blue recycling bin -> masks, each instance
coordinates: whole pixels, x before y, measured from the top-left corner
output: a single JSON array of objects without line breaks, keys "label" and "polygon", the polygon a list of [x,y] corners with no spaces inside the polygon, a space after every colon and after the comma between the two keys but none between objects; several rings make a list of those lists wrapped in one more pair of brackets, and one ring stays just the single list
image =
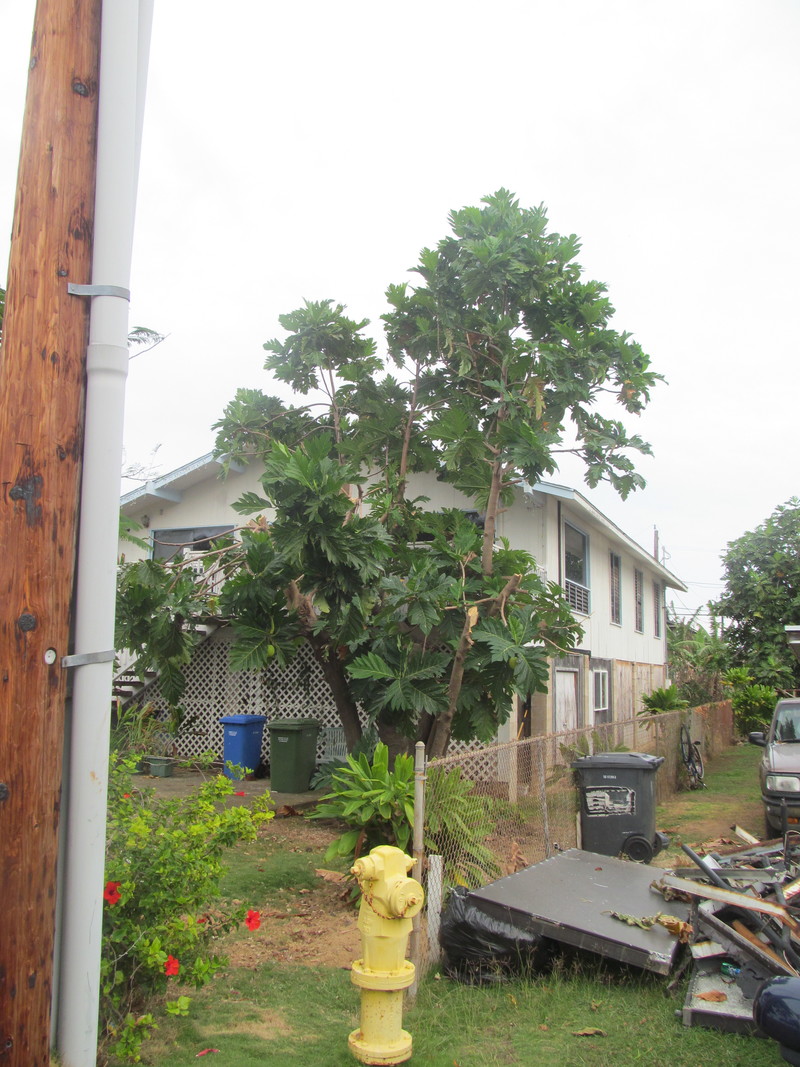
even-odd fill
[{"label": "blue recycling bin", "polygon": [[[252,772],[257,769],[261,761],[263,726],[267,716],[247,714],[237,714],[221,717],[219,721],[223,724],[224,739],[223,748],[223,761],[235,764]],[[226,765],[223,772],[228,778],[238,778]]]}]

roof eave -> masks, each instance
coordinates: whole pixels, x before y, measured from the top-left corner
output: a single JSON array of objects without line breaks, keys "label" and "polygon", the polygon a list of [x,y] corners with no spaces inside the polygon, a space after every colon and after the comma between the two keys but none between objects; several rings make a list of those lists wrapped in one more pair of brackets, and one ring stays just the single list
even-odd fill
[{"label": "roof eave", "polygon": [[577,490],[554,483],[538,482],[532,486],[528,483],[522,483],[523,492],[527,493],[540,492],[570,502],[590,517],[594,524],[604,529],[612,539],[625,546],[629,552],[659,574],[666,586],[684,592],[688,591],[687,585],[660,563],[645,549],[636,542]]}]

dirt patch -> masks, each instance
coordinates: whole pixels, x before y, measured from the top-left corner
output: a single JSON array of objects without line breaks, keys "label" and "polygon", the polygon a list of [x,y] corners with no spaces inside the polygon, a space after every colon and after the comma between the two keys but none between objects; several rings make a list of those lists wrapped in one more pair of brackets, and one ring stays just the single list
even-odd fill
[{"label": "dirt patch", "polygon": [[[349,900],[349,883],[327,880],[321,875],[312,889],[300,889],[289,901],[284,894],[259,902],[262,925],[245,939],[232,941],[223,948],[232,966],[254,969],[269,960],[303,965],[348,968],[361,955],[356,908]],[[325,822],[316,823],[299,816],[277,817],[258,836],[268,852],[288,851],[300,853],[324,851],[341,831],[341,827]]]},{"label": "dirt patch", "polygon": [[[252,903],[261,910],[262,926],[244,938],[231,938],[221,947],[233,966],[254,969],[269,961],[348,969],[361,954],[360,937],[357,927],[357,909],[349,901],[347,887],[319,878],[314,886],[291,893],[278,891]],[[731,830],[735,823],[758,837],[763,821],[753,755],[740,747],[722,754],[714,763],[714,770],[730,772],[716,776],[711,788],[678,794],[659,807],[657,827],[671,835],[672,845],[654,859],[654,867],[690,866],[692,861],[681,851],[680,842],[684,841],[700,854],[732,852],[745,845]],[[321,854],[342,830],[335,822],[310,821],[298,814],[277,815],[259,834],[259,844],[266,854],[293,852]],[[498,859],[498,875],[511,873],[537,860],[541,854],[542,826],[538,820],[529,818],[498,827],[487,843]],[[551,818],[550,839],[569,842],[572,814],[563,816],[563,825]]]},{"label": "dirt patch", "polygon": [[344,903],[331,887],[322,886],[319,890],[307,890],[296,910],[291,913],[267,908],[261,910],[262,926],[245,940],[236,941],[225,949],[232,966],[254,969],[267,960],[302,964],[307,966],[348,967],[361,955],[356,910],[352,905]]},{"label": "dirt patch", "polygon": [[[309,820],[299,813],[283,815],[276,812],[275,818],[259,831],[259,840],[268,851],[290,850],[300,852],[325,850],[329,845],[342,831],[342,826],[328,820]],[[296,809],[286,809],[291,812]]]}]

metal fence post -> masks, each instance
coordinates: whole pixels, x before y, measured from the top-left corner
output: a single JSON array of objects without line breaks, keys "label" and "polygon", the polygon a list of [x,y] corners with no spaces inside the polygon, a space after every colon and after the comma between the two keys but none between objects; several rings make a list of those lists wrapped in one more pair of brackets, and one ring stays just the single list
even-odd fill
[{"label": "metal fence post", "polygon": [[536,762],[539,796],[541,805],[545,855],[549,859],[551,855],[548,802],[546,784],[546,773],[543,746],[540,741],[536,746]]},{"label": "metal fence post", "polygon": [[[412,870],[412,877],[422,884],[424,849],[426,757],[424,742],[418,741],[415,746],[414,799],[413,853],[414,864]],[[410,944],[410,958],[416,970],[414,981],[408,991],[409,996],[415,997],[418,985],[422,943],[421,934],[421,913],[414,916]]]},{"label": "metal fence post", "polygon": [[439,937],[444,885],[444,872],[443,857],[439,855],[430,855],[428,859],[428,875],[426,901],[427,929],[427,959],[434,964],[438,959],[440,954]]}]

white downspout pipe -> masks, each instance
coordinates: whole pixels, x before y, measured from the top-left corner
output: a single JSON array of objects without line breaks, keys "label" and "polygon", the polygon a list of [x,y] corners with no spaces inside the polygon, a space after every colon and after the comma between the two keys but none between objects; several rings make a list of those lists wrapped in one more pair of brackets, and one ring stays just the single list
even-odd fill
[{"label": "white downspout pipe", "polygon": [[128,360],[128,300],[143,101],[152,14],[152,0],[105,0],[102,11],[98,133],[92,286],[111,287],[112,293],[92,296],[87,363],[87,386],[74,636],[74,657],[98,655],[101,661],[70,665],[73,677],[68,770],[66,780],[65,864],[61,882],[60,980],[55,1008],[57,1045],[65,1067],[92,1067],[96,1064],[103,902],[108,768],[123,417]]}]

